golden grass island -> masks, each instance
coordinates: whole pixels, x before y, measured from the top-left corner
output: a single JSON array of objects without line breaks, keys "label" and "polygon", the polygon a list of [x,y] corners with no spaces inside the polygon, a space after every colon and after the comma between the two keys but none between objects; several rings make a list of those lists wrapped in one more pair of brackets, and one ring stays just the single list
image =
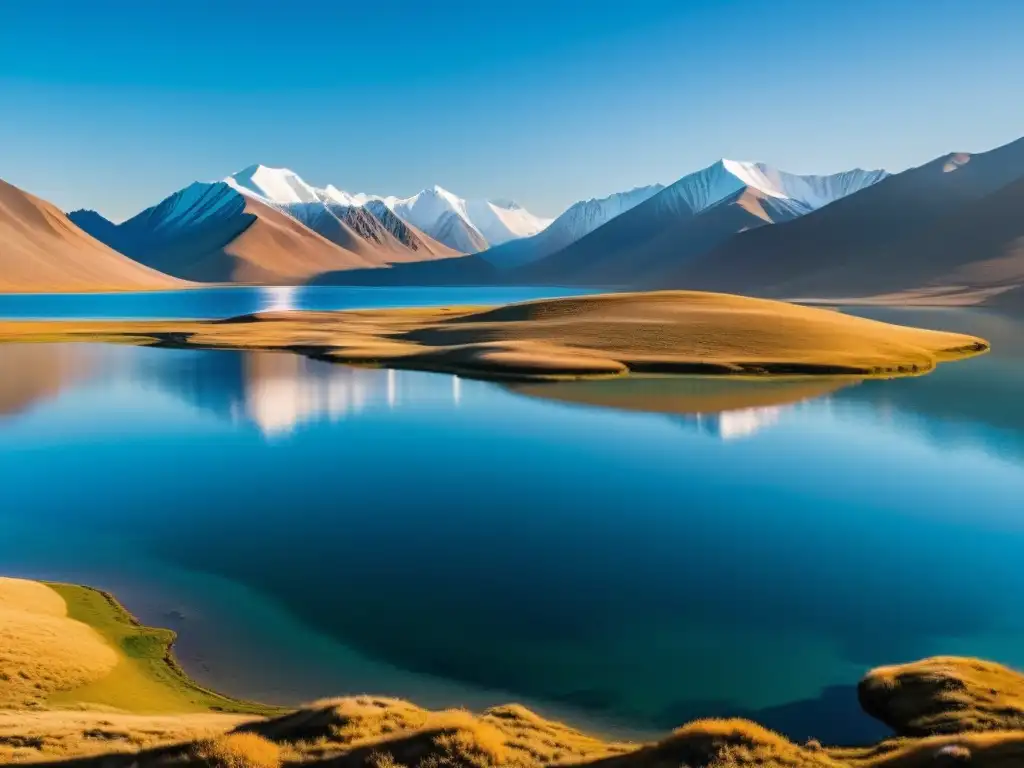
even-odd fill
[{"label": "golden grass island", "polygon": [[899,326],[847,315],[837,311],[738,296],[687,291],[608,294],[534,301],[492,308],[450,308],[353,310],[329,312],[271,312],[213,321],[20,321],[0,323],[0,341],[101,341],[182,347],[254,350],[289,350],[336,362],[444,372],[486,378],[528,381],[613,377],[629,374],[689,374],[723,376],[892,376],[928,373],[939,363],[985,352],[989,344],[976,337]]},{"label": "golden grass island", "polygon": [[111,596],[85,587],[0,578],[0,762],[95,768],[202,766],[210,768],[279,768],[297,766],[391,768],[591,766],[606,768],[739,768],[926,768],[937,766],[1008,768],[1024,765],[1024,676],[1006,667],[974,659],[943,657],[873,670],[860,682],[859,695],[866,711],[888,723],[895,735],[877,744],[858,747],[828,747],[813,740],[799,745],[750,721],[736,719],[699,720],[684,725],[656,742],[640,743],[607,740],[543,718],[514,703],[474,714],[463,710],[429,711],[405,701],[368,695],[320,701],[289,711],[223,697],[192,682],[177,666],[167,644],[173,636],[167,631],[140,626]]}]

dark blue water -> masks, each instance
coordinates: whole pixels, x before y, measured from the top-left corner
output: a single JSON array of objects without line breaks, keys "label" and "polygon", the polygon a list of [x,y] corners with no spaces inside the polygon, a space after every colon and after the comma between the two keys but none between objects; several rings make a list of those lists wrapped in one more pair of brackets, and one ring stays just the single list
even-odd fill
[{"label": "dark blue water", "polygon": [[0,319],[201,319],[231,317],[263,311],[361,309],[400,306],[412,307],[475,304],[500,304],[552,297],[584,294],[591,291],[549,287],[389,287],[284,286],[280,287],[231,287],[144,293],[40,294],[0,294]]},{"label": "dark blue water", "polygon": [[229,692],[286,702],[364,691],[404,696],[432,705],[492,703],[515,698],[577,722],[644,731],[667,729],[697,715],[753,716],[794,736],[851,741],[879,733],[857,710],[852,686],[868,667],[938,654],[974,654],[1024,666],[1024,406],[1024,327],[980,312],[900,313],[899,320],[978,333],[993,341],[993,353],[912,380],[837,382],[815,398],[794,381],[793,394],[734,402],[726,412],[694,412],[694,380],[610,393],[586,390],[590,405],[568,402],[585,390],[522,389],[440,375],[331,366],[287,354],[184,351],[92,345],[0,346],[0,392],[0,562],[7,573],[82,581],[113,589],[146,620],[181,631],[180,655],[189,671]]}]

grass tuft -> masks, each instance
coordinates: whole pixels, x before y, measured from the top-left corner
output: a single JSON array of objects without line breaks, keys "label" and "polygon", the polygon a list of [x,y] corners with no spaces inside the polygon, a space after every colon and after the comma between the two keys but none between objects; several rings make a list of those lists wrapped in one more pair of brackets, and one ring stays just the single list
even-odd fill
[{"label": "grass tuft", "polygon": [[193,750],[193,757],[210,768],[280,768],[282,761],[281,749],[277,744],[253,733],[230,733],[216,738],[199,742]]}]

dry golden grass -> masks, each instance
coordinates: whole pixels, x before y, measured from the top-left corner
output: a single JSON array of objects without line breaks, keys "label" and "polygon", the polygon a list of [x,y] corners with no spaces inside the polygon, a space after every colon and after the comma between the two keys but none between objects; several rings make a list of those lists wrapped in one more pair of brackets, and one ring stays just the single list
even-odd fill
[{"label": "dry golden grass", "polygon": [[243,716],[218,714],[138,715],[102,710],[83,711],[69,710],[0,710],[0,764],[18,763],[95,755],[132,754],[161,745],[191,742],[222,734],[235,728],[247,719]]},{"label": "dry golden grass", "polygon": [[881,667],[870,672],[861,682],[858,690],[861,706],[870,714],[890,726],[898,733],[913,736],[983,731],[1024,729],[1024,675],[1001,665],[976,659],[955,657],[936,657],[910,664]]},{"label": "dry golden grass", "polygon": [[969,336],[901,327],[827,310],[747,297],[682,291],[669,291],[554,299],[487,309],[427,309],[273,313],[224,321],[136,322],[0,322],[0,340],[121,340],[130,343],[158,343],[181,346],[297,350],[343,362],[384,364],[393,367],[444,371],[497,378],[540,379],[621,375],[628,372],[763,375],[825,374],[864,375],[901,375],[928,372],[938,363],[987,350],[985,341]]},{"label": "dry golden grass", "polygon": [[734,768],[740,766],[759,766],[775,768],[841,768],[844,764],[836,761],[821,749],[809,749],[798,746],[779,735],[754,723],[740,719],[710,719],[695,721],[677,730],[666,739],[623,755],[599,761],[595,764],[605,768],[675,768],[679,766],[707,766],[715,768]]},{"label": "dry golden grass", "polygon": [[[62,711],[44,710],[61,686],[78,685],[89,691],[88,673],[111,679],[108,666],[82,667],[81,649],[97,649],[105,665],[119,660],[93,628],[68,617],[66,601],[53,589],[37,583],[0,578],[0,670],[0,763],[74,759],[61,765],[78,768],[154,768],[170,766],[213,768],[278,768],[319,765],[346,768],[530,768],[589,765],[598,768],[860,768],[1019,768],[1024,765],[1024,676],[999,665],[972,659],[944,657],[874,670],[862,682],[858,693],[866,711],[893,726],[901,735],[872,746],[830,749],[812,741],[799,745],[755,723],[738,719],[692,721],[656,743],[640,744],[607,741],[545,719],[518,705],[497,706],[477,715],[463,710],[428,711],[403,700],[365,696],[322,701],[273,718],[218,714],[138,715],[92,704]],[[117,603],[92,600],[95,591],[71,592],[77,611],[95,617],[104,632],[127,631],[109,607]],[[163,680],[179,696],[180,672],[168,667],[152,680]]]},{"label": "dry golden grass", "polygon": [[894,739],[869,748],[834,749],[829,751],[840,767],[849,768],[1018,768],[1024,764],[1024,731],[1000,731],[988,733],[973,733],[912,739]]},{"label": "dry golden grass", "polygon": [[211,768],[279,768],[282,761],[281,748],[276,744],[255,733],[236,732],[226,734],[199,742],[193,747],[192,755],[194,759]]},{"label": "dry golden grass", "polygon": [[[95,753],[103,738],[112,740],[108,753],[61,764],[68,768],[153,768],[182,765],[210,768],[274,768],[278,766],[330,766],[334,768],[536,768],[547,766],[592,766],[596,768],[902,768],[953,768],[1018,768],[1024,764],[1024,731],[1008,731],[894,739],[866,748],[826,748],[812,741],[800,746],[752,722],[735,719],[694,721],[653,745],[606,742],[542,718],[516,705],[494,708],[478,716],[462,711],[430,712],[400,700],[362,697],[321,702],[284,717],[244,724],[227,734],[195,736],[184,740],[184,720],[178,731],[159,731],[159,727],[122,715],[89,715],[104,720],[85,734],[65,741],[50,756],[69,756],[73,749]],[[224,728],[223,723],[193,721],[193,728]],[[147,736],[163,740],[163,746],[150,747],[141,741]],[[23,756],[46,756],[47,749],[21,751]],[[135,752],[130,751],[133,737],[140,740]],[[5,737],[0,716],[0,745]]]},{"label": "dry golden grass", "polygon": [[68,617],[65,601],[50,588],[37,582],[0,578],[0,707],[24,707],[41,705],[54,693],[79,687],[102,678],[111,672],[118,663],[118,655],[93,628]]},{"label": "dry golden grass", "polygon": [[289,715],[244,726],[243,730],[257,733],[283,745],[290,759],[297,762],[332,761],[336,764],[361,765],[367,762],[404,765],[412,768],[455,765],[478,766],[533,766],[565,762],[575,762],[630,751],[631,745],[603,741],[559,723],[548,721],[517,705],[495,707],[478,716],[462,710],[428,711],[405,701],[378,697],[355,697],[320,702]]}]

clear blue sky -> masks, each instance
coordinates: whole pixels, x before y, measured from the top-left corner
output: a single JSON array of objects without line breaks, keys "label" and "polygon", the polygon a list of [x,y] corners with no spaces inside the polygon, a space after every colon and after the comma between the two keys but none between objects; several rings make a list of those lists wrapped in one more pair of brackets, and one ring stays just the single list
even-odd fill
[{"label": "clear blue sky", "polygon": [[93,207],[117,220],[126,217],[194,180],[214,180],[255,162],[291,168],[314,184],[405,196],[436,182],[464,196],[512,197],[539,214],[554,215],[573,201],[656,181],[669,182],[722,156],[768,162],[794,172],[831,172],[858,165],[900,170],[950,150],[983,150],[1024,135],[1024,2],[1016,0],[436,0],[369,2],[236,0],[38,0],[4,3],[0,25],[0,176],[66,208]]}]

